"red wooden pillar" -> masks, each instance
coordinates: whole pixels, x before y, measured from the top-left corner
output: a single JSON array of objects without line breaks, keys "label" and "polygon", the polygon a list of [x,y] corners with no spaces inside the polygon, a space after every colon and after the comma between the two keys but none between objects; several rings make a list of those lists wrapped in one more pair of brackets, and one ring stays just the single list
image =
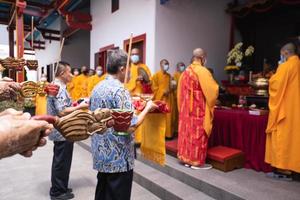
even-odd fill
[{"label": "red wooden pillar", "polygon": [[[24,52],[24,27],[23,14],[24,10],[26,7],[26,1],[22,0],[16,0],[17,13],[16,16],[16,38],[17,54],[17,58],[23,58]],[[23,82],[24,80],[24,68],[23,71],[17,71],[16,74],[16,81],[19,82]]]}]

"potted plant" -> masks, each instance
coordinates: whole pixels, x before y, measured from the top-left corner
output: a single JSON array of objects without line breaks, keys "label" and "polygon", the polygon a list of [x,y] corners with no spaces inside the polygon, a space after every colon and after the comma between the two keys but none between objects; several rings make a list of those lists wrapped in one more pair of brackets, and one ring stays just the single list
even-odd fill
[{"label": "potted plant", "polygon": [[227,73],[229,76],[229,80],[231,83],[235,80],[243,80],[245,77],[242,72],[239,76],[240,69],[241,70],[245,70],[245,66],[247,65],[249,61],[249,57],[250,57],[253,55],[254,51],[254,47],[250,45],[244,52],[242,48],[243,44],[242,42],[238,43],[237,43],[231,51],[230,50],[227,56],[227,64],[228,64],[224,69]]}]

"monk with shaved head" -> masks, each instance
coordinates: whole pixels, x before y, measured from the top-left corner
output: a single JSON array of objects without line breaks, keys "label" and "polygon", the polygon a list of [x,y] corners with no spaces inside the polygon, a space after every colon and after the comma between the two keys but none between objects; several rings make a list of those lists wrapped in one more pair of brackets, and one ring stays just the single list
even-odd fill
[{"label": "monk with shaved head", "polygon": [[294,172],[300,173],[300,158],[299,154],[300,150],[300,78],[300,62],[299,58],[296,54],[296,45],[289,43],[282,47],[280,52],[282,57],[284,57],[284,63],[280,64],[276,72],[269,81],[269,115],[268,124],[266,132],[267,136],[266,147],[265,161],[277,169],[278,171],[268,174],[274,178],[287,180],[291,179],[290,174]]},{"label": "monk with shaved head", "polygon": [[205,165],[207,151],[208,139],[211,133],[214,107],[218,96],[218,86],[208,69],[204,67],[207,55],[203,49],[198,48],[193,51],[192,64],[183,72],[179,81],[177,98],[178,104],[179,116],[178,139],[178,159],[187,166],[196,169],[204,169],[211,168],[211,166]]}]

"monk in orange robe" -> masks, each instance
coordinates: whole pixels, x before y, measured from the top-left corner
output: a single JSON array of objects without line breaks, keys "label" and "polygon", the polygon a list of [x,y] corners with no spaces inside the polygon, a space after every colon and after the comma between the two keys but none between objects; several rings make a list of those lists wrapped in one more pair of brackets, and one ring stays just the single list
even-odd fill
[{"label": "monk in orange robe", "polygon": [[76,69],[73,69],[73,75],[72,80],[71,82],[67,84],[67,88],[68,92],[69,93],[72,100],[74,100],[75,96],[76,98],[74,91],[74,83],[76,82],[76,78],[78,77],[80,73],[78,68],[74,68]]},{"label": "monk in orange robe", "polygon": [[36,99],[36,110],[35,114],[38,115],[46,115],[47,113],[47,98],[45,90],[46,86],[50,83],[47,82],[47,77],[44,73],[41,77],[40,82],[38,82],[38,89]]},{"label": "monk in orange robe", "polygon": [[178,62],[176,66],[176,71],[173,76],[171,83],[173,91],[172,104],[172,124],[174,131],[174,132],[178,132],[178,115],[177,98],[177,93],[179,80],[182,74],[185,69],[186,68],[184,63],[182,62]]},{"label": "monk in orange robe", "polygon": [[92,91],[97,84],[102,81],[106,78],[106,74],[103,74],[103,68],[100,66],[99,65],[96,69],[96,74],[90,77],[89,76],[88,85],[88,96],[91,96]]},{"label": "monk in orange robe", "polygon": [[[171,75],[168,73],[169,69],[169,62],[165,59],[164,59],[160,61],[160,66],[161,70],[156,73],[152,78],[152,88],[154,95],[153,101],[154,100],[158,100],[166,102],[171,111],[172,111],[172,104],[171,106],[172,100],[171,79]],[[165,123],[166,128],[165,137],[170,138],[172,138],[174,129],[173,130],[172,121],[172,112],[166,114],[166,125]]]},{"label": "monk in orange robe", "polygon": [[[151,73],[147,65],[143,64],[140,60],[140,53],[139,49],[135,48],[133,50],[132,48],[131,58],[130,77],[130,78],[129,82],[125,85],[126,87],[130,92],[132,96],[138,96],[141,94],[145,93],[144,89],[146,84],[151,84]],[[144,72],[144,74],[139,73],[140,70]]]},{"label": "monk in orange robe", "polygon": [[210,72],[203,66],[206,59],[206,53],[201,49],[199,48],[194,50],[193,55],[193,62],[183,73],[179,81],[178,90],[179,127],[178,134],[178,156],[179,160],[188,166],[190,166],[195,169],[202,168],[206,168],[205,162],[207,153],[208,138],[209,138],[212,128],[214,108],[218,95],[218,85],[213,78]]},{"label": "monk in orange robe", "polygon": [[[266,131],[267,136],[266,145],[265,161],[278,169],[278,172],[274,173],[274,178],[289,178],[291,171],[300,173],[300,158],[299,154],[300,150],[300,62],[299,58],[296,54],[296,48],[294,44],[288,42],[281,50],[281,54],[286,60],[284,63],[280,64],[275,74],[269,79],[269,114],[268,125]],[[287,177],[282,176],[280,175],[287,174]]]},{"label": "monk in orange robe", "polygon": [[81,74],[75,78],[74,77],[73,85],[74,83],[73,87],[74,87],[72,92],[73,96],[72,100],[75,101],[79,100],[79,99],[88,97],[88,75],[89,71],[87,67],[85,66],[84,65],[81,69]]},{"label": "monk in orange robe", "polygon": [[[131,50],[131,58],[130,77],[129,82],[125,84],[125,86],[129,91],[132,97],[133,96],[139,96],[144,93],[148,93],[150,92],[146,90],[150,87],[151,90],[151,73],[147,65],[146,65],[141,62],[141,58],[139,49],[135,48]],[[135,142],[139,144],[141,143],[142,139],[142,134],[143,124],[141,124],[141,125],[135,132]]]}]

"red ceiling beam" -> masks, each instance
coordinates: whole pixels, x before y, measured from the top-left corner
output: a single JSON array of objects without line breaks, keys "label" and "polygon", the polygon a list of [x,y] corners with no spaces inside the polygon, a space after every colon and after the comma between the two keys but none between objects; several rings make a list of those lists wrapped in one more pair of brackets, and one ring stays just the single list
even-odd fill
[{"label": "red ceiling beam", "polygon": [[[17,54],[17,58],[22,58],[24,55],[24,27],[23,12],[26,7],[26,2],[23,0],[17,0],[16,3],[16,9],[17,7],[16,16],[16,38]],[[24,80],[24,68],[23,71],[20,72],[16,72],[16,81],[19,82],[23,82]]]},{"label": "red ceiling beam", "polygon": [[67,25],[71,28],[76,29],[92,30],[92,26],[90,22],[92,21],[92,18],[90,14],[87,14],[76,11],[77,12],[65,12],[66,16],[66,21]]},{"label": "red ceiling beam", "polygon": [[[27,4],[27,6],[36,8],[41,9],[45,9],[43,10],[54,8],[54,6],[52,4],[48,5],[43,4],[41,3],[29,1],[30,2],[26,2]],[[0,2],[6,3],[13,4],[13,5],[16,4],[16,0],[0,0]]]},{"label": "red ceiling beam", "polygon": [[71,1],[72,0],[58,0],[56,5],[56,9],[57,8],[59,12],[64,11],[64,7],[68,5]]}]

